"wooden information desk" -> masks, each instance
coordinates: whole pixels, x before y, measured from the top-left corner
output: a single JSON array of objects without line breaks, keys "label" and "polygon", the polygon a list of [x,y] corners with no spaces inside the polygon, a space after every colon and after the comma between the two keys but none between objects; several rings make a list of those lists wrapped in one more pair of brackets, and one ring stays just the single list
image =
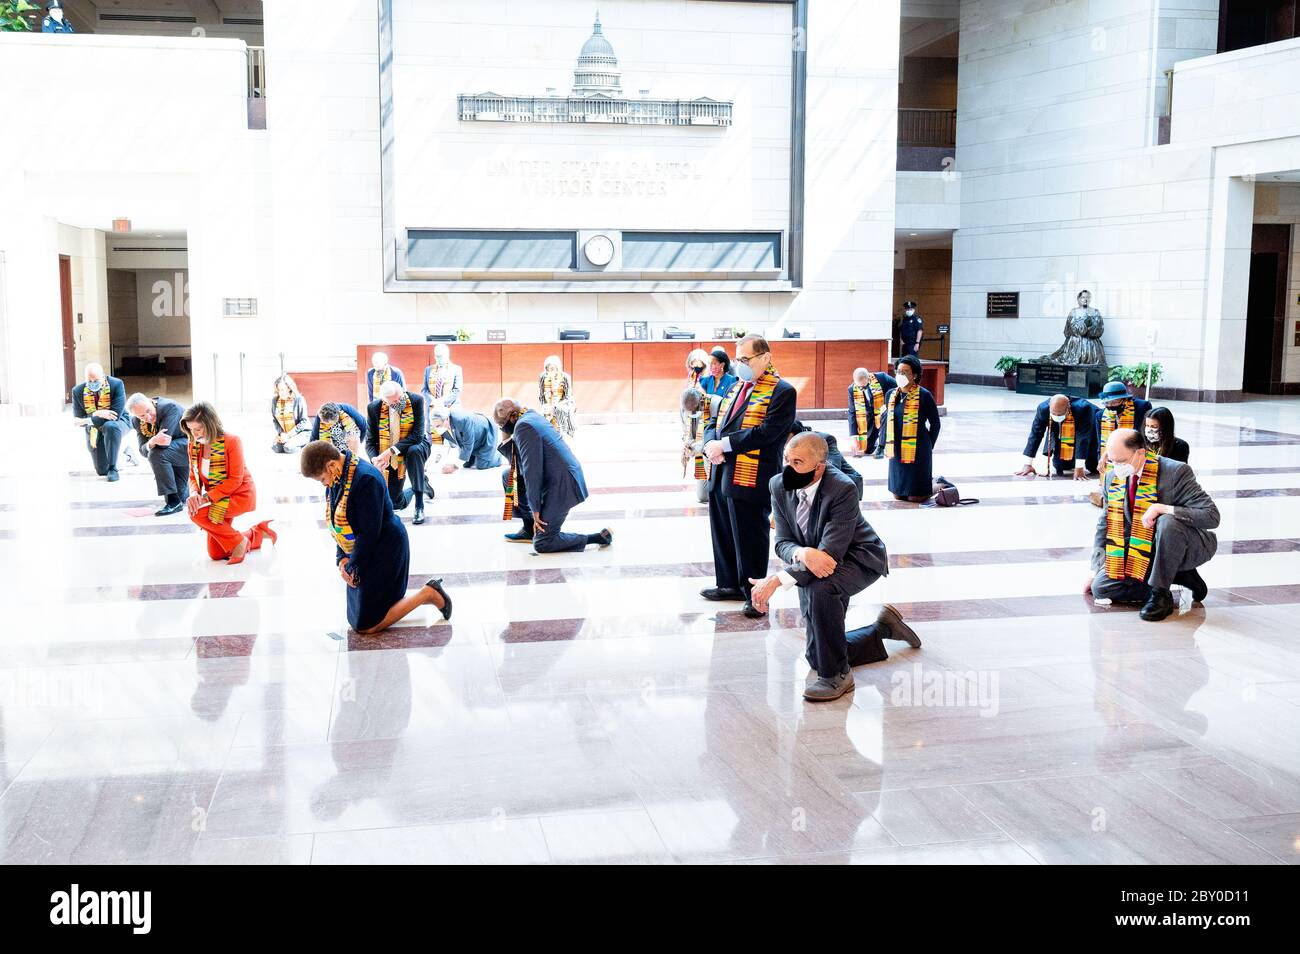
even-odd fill
[{"label": "wooden information desk", "polygon": [[[558,354],[572,379],[578,414],[675,412],[687,378],[685,360],[694,347],[707,351],[720,343],[734,356],[736,342],[694,341],[604,342],[581,341],[544,343],[448,343],[452,361],[463,368],[462,405],[488,414],[499,397],[510,396],[529,404],[537,403],[538,381],[546,357]],[[797,388],[799,408],[845,408],[852,371],[859,366],[874,370],[889,369],[887,340],[815,340],[781,339],[772,341],[773,360],[781,376]],[[433,363],[434,344],[362,345],[357,347],[357,371],[292,372],[312,414],[324,400],[345,400],[364,410],[366,403],[366,375],[374,352],[383,350],[406,377],[409,391],[420,391],[424,367]],[[945,363],[926,362],[922,382],[942,405]]]}]

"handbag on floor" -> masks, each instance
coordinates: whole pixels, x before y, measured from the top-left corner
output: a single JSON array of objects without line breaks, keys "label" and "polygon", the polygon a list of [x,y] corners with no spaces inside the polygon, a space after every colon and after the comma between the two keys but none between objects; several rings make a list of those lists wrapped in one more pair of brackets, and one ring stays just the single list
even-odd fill
[{"label": "handbag on floor", "polygon": [[950,507],[970,505],[979,503],[979,498],[965,498],[961,497],[957,487],[943,476],[939,476],[934,481],[934,505],[938,507]]}]

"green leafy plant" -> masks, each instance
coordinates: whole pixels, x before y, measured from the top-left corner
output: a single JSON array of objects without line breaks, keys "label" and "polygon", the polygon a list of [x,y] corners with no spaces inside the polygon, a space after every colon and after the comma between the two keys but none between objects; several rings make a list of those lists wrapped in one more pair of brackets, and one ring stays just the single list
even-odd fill
[{"label": "green leafy plant", "polygon": [[733,327],[732,332],[733,339],[739,339],[745,337],[747,331],[742,327]]},{"label": "green leafy plant", "polygon": [[[1108,381],[1120,381],[1132,388],[1146,387],[1149,363],[1143,362],[1132,365],[1114,365],[1109,368]],[[1150,365],[1150,383],[1154,385],[1160,382],[1163,376],[1163,367],[1158,361]]]},{"label": "green leafy plant", "polygon": [[474,332],[468,328],[460,327],[455,332],[457,342],[467,342],[472,340],[474,336]]},{"label": "green leafy plant", "polygon": [[0,4],[0,32],[32,32],[34,28],[34,14],[39,11],[39,7],[24,0],[3,0]]},{"label": "green leafy plant", "polygon": [[1016,372],[1022,359],[1008,355],[1004,355],[998,359],[994,369],[1004,374],[1011,374]]}]

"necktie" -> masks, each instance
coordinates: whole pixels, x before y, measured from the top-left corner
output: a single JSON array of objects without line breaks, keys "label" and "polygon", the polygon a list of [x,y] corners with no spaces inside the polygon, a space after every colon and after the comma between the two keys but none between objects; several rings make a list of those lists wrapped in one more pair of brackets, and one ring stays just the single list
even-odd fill
[{"label": "necktie", "polygon": [[796,520],[801,533],[805,539],[807,538],[810,513],[810,503],[806,490],[798,490],[797,494],[799,501],[796,517]]}]

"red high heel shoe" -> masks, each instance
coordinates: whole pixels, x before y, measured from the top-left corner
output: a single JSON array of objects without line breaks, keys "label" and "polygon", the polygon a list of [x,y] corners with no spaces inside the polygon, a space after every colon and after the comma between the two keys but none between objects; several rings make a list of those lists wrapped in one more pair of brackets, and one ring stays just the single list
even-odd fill
[{"label": "red high heel shoe", "polygon": [[274,545],[278,540],[278,534],[269,527],[271,520],[266,520],[255,525],[248,531],[251,550],[257,550],[261,547],[264,537],[269,537]]},{"label": "red high heel shoe", "polygon": [[236,556],[233,553],[226,559],[229,566],[237,565],[243,562],[249,552],[255,548],[252,544],[251,539],[246,532],[245,539],[248,543],[243,553]]}]

